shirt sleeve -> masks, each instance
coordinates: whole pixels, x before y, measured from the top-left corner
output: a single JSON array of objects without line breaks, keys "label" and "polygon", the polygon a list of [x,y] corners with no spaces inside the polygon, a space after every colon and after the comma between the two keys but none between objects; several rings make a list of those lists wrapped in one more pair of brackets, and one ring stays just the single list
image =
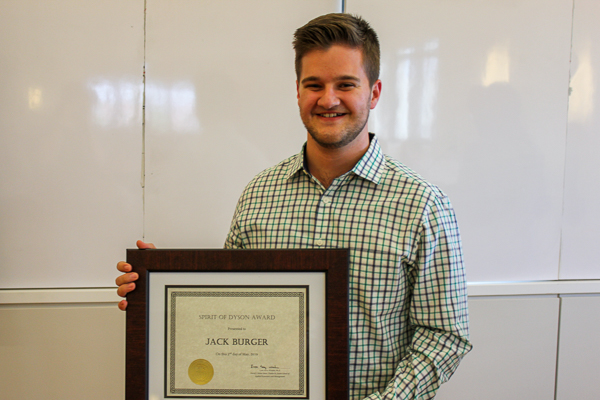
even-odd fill
[{"label": "shirt sleeve", "polygon": [[376,392],[366,398],[370,400],[395,400],[432,399],[440,385],[448,380],[457,368],[461,360],[472,348],[469,339],[467,293],[460,235],[454,212],[447,197],[436,197],[425,212],[421,222],[417,257],[411,271],[412,295],[410,310],[410,328],[413,333],[409,353],[401,360],[396,369],[395,374],[382,393]]},{"label": "shirt sleeve", "polygon": [[225,241],[224,248],[227,249],[240,249],[244,247],[240,236],[239,217],[241,205],[241,199],[237,204],[227,237]]}]

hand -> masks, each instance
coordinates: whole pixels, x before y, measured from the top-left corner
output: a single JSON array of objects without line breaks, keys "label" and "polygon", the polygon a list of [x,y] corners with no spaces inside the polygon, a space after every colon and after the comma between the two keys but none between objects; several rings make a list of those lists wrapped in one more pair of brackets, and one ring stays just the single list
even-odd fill
[{"label": "hand", "polygon": [[[128,293],[135,289],[135,281],[139,278],[138,274],[132,271],[132,266],[124,261],[122,261],[117,264],[117,269],[125,274],[118,276],[115,282],[118,287],[117,294],[122,297],[126,297],[127,293]],[[155,245],[151,243],[146,243],[140,240],[135,243],[139,249],[156,249]],[[118,306],[120,310],[125,311],[127,307],[127,301],[125,299],[119,302]]]}]

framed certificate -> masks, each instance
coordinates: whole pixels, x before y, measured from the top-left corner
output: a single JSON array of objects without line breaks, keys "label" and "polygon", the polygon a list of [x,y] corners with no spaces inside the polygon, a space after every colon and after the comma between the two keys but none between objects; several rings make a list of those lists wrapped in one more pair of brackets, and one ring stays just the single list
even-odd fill
[{"label": "framed certificate", "polygon": [[348,399],[348,251],[341,249],[310,250],[127,250],[127,259],[140,276],[135,290],[128,295],[126,354],[126,399],[294,399]]}]

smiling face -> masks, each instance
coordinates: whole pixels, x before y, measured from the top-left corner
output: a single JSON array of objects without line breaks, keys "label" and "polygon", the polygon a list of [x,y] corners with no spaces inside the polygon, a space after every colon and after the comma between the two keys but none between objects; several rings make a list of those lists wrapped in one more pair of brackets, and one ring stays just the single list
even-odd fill
[{"label": "smiling face", "polygon": [[320,147],[331,149],[341,148],[353,142],[361,135],[368,136],[367,122],[370,109],[374,108],[379,99],[381,88],[381,83],[378,79],[371,88],[364,69],[361,50],[333,44],[328,50],[315,50],[308,53],[302,58],[301,78],[297,83],[297,95],[301,118],[309,134],[309,140],[314,140]]}]

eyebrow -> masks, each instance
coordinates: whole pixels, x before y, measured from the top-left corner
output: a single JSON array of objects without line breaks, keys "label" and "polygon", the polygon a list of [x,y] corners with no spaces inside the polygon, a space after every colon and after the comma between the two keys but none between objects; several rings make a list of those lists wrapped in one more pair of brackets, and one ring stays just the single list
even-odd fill
[{"label": "eyebrow", "polygon": [[[360,79],[358,77],[350,75],[345,75],[335,78],[335,81],[345,81],[349,80],[353,81],[360,82]],[[306,84],[304,83],[318,81],[321,79],[316,76],[310,76],[303,79],[302,78],[301,84]]]}]

